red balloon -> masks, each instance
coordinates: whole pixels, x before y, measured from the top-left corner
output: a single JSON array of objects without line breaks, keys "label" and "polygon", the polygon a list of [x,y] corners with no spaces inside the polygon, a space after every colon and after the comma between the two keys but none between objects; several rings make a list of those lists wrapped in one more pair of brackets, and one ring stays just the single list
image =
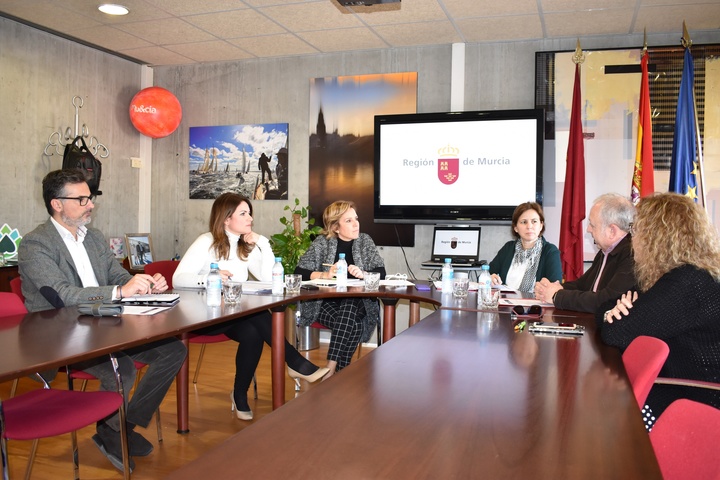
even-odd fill
[{"label": "red balloon", "polygon": [[129,111],[131,122],[139,132],[152,138],[160,138],[168,136],[176,130],[182,120],[182,109],[179,100],[169,91],[161,87],[148,87],[137,93],[133,98],[130,104]]}]

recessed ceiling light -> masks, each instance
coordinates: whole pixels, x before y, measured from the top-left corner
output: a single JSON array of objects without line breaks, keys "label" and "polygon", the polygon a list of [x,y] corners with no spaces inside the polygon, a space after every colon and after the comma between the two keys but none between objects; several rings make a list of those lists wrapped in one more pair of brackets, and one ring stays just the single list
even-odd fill
[{"label": "recessed ceiling light", "polygon": [[116,4],[103,4],[98,6],[98,10],[104,13],[111,15],[125,15],[129,13],[128,8],[124,6]]}]

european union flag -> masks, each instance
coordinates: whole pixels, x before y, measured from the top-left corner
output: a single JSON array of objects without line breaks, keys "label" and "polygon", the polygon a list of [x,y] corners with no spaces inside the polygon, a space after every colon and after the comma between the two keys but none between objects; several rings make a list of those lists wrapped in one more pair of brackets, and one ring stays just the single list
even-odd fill
[{"label": "european union flag", "polygon": [[685,48],[684,63],[679,92],[672,151],[669,191],[686,195],[697,201],[698,196],[697,185],[697,179],[698,167],[696,153],[696,141],[695,118],[693,89],[694,85],[694,68],[692,56],[689,48]]}]

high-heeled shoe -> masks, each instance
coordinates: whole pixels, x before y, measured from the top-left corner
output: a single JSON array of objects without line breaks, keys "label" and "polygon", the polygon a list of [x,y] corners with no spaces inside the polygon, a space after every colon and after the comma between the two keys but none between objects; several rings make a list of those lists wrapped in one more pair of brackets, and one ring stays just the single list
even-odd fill
[{"label": "high-heeled shoe", "polygon": [[288,366],[288,373],[290,377],[296,380],[301,379],[312,383],[323,378],[328,372],[329,374],[329,369],[325,367],[318,368],[315,372],[309,375],[304,375],[296,371]]},{"label": "high-heeled shoe", "polygon": [[235,411],[237,418],[245,421],[249,421],[253,419],[253,413],[251,410],[247,411],[241,411],[237,409],[234,397],[234,392],[231,391],[230,394],[232,404],[231,407],[231,411]]}]

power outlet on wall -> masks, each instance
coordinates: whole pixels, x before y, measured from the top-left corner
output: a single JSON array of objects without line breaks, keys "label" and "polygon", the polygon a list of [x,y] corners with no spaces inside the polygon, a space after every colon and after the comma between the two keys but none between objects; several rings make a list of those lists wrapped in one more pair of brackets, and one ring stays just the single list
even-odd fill
[{"label": "power outlet on wall", "polygon": [[136,157],[131,157],[131,167],[134,168],[141,168],[142,166],[142,162],[140,158]]}]

